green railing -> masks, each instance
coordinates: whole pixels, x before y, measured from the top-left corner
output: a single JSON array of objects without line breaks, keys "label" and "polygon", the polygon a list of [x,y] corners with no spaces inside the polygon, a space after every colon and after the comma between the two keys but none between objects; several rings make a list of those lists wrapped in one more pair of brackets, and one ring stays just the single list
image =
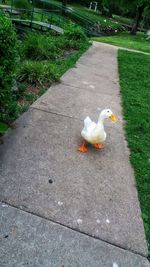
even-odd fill
[{"label": "green railing", "polygon": [[92,35],[105,35],[104,31],[103,31],[97,27],[99,26],[91,20],[86,17],[87,16],[82,15],[73,9],[74,8],[66,7],[65,8],[60,4],[54,3],[53,1],[43,0],[35,0],[35,4],[40,5],[42,2],[46,8],[50,10],[55,10],[55,14],[56,12],[70,19],[81,26],[86,32],[87,34]]},{"label": "green railing", "polygon": [[[31,3],[30,9],[16,8],[14,2],[14,0],[11,0],[11,6],[3,6],[3,9],[8,12],[9,12],[12,19],[14,23],[16,23],[19,28],[25,27],[29,27],[31,29],[35,29],[39,30],[46,29],[50,29],[50,25],[56,23],[56,25],[55,26],[63,28],[68,20],[71,20],[80,25],[88,35],[104,35],[105,33],[97,27],[97,25],[92,21],[85,16],[80,14],[72,8],[66,7],[64,8],[61,4],[54,3],[50,1],[46,0],[32,0],[32,5]],[[47,26],[45,20],[47,17]],[[39,21],[41,21],[41,25],[40,26]],[[59,21],[59,17],[60,19],[60,24]],[[37,23],[35,22],[38,21]]]}]

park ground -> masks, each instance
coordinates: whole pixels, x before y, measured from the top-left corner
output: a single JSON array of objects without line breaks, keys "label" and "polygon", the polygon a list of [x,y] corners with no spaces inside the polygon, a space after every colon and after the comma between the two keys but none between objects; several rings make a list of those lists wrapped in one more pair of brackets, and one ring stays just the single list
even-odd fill
[{"label": "park ground", "polygon": [[[150,235],[150,192],[149,169],[150,160],[149,157],[149,134],[150,126],[148,113],[150,98],[149,87],[150,81],[149,74],[150,56],[139,53],[132,52],[119,49],[117,57],[118,59],[118,68],[122,107],[123,116],[125,123],[124,127],[126,139],[130,150],[130,160],[133,167],[134,171],[142,215],[149,251]],[[54,50],[53,56],[48,50],[48,46],[44,45],[44,41],[42,39],[42,35],[39,39],[38,46],[39,50],[34,54],[29,52],[34,50],[37,43],[35,38],[31,34],[23,36],[20,40],[24,45],[21,48],[22,55],[21,62],[22,65],[17,74],[19,83],[19,87],[18,102],[21,107],[19,114],[27,110],[32,103],[45,92],[50,85],[54,82],[59,81],[61,76],[66,70],[74,65],[76,61],[86,49],[88,49],[91,44],[83,38],[79,45],[68,36],[67,44],[62,37],[51,37],[51,43]],[[150,53],[150,43],[145,34],[140,32],[136,36],[132,36],[127,33],[118,33],[117,35],[104,37],[94,37],[90,42],[93,40],[101,43],[105,43],[129,49],[137,50],[140,52]],[[48,81],[48,78],[42,76],[47,68],[47,75],[51,75],[51,81]],[[60,45],[58,50],[55,50],[57,40]],[[95,14],[91,13],[91,15],[94,19]],[[81,8],[76,6],[75,8],[79,10]],[[48,67],[42,67],[43,63]],[[51,58],[52,64],[48,63]],[[30,47],[30,43],[32,43],[33,47]],[[14,204],[16,207],[18,204]],[[5,126],[3,125],[4,130]]]}]

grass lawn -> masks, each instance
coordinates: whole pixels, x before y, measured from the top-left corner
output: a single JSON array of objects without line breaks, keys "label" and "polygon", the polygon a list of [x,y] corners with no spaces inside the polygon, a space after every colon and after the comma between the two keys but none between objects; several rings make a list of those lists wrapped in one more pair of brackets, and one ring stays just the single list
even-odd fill
[{"label": "grass lawn", "polygon": [[139,33],[135,36],[133,36],[127,33],[120,33],[120,34],[112,36],[106,37],[95,37],[91,39],[93,40],[106,43],[112,44],[118,46],[141,51],[150,53],[150,40],[146,40],[146,35],[143,33]]},{"label": "grass lawn", "polygon": [[[123,28],[121,24],[117,21],[112,20],[107,17],[102,16],[99,11],[96,12],[92,11],[85,7],[78,4],[68,4],[67,7],[72,8],[72,12],[75,11],[79,16],[83,16],[85,19],[90,21],[94,23],[99,23],[102,29],[107,29],[111,28],[115,30],[122,30]],[[61,2],[59,2],[55,0],[46,0],[46,1],[55,6],[55,5],[61,8],[62,6]]]},{"label": "grass lawn", "polygon": [[126,51],[119,50],[118,58],[119,64],[119,68],[120,82],[123,104],[123,110],[126,123],[125,130],[126,128],[126,136],[130,150],[131,154],[130,159],[135,171],[135,174],[140,203],[141,205],[142,215],[144,222],[145,230],[147,238],[149,245],[149,259],[150,257],[150,133],[150,118],[149,114],[150,94],[150,78],[149,71],[150,61],[150,57],[145,55],[140,54]]},{"label": "grass lawn", "polygon": [[124,24],[131,25],[133,24],[133,19],[120,16],[116,15],[113,15],[113,19],[114,19],[119,22]]},{"label": "grass lawn", "polygon": [[82,15],[86,17],[92,21],[94,22],[92,23],[96,23],[99,22],[99,23],[103,29],[111,27],[112,29],[117,30],[122,30],[123,28],[120,23],[116,21],[116,22],[107,17],[102,16],[97,10],[97,12],[91,11],[87,8],[79,5],[72,5],[72,6],[76,12],[77,11],[80,15]]}]

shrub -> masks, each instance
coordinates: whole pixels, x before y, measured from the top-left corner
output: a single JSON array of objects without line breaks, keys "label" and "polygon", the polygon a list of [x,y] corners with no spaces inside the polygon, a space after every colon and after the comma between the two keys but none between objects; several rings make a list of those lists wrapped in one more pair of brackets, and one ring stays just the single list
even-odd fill
[{"label": "shrub", "polygon": [[60,57],[61,53],[61,50],[58,48],[55,37],[47,36],[41,34],[39,35],[35,33],[29,33],[31,34],[27,34],[25,39],[22,52],[25,57],[25,58],[35,60],[55,60]]},{"label": "shrub", "polygon": [[20,82],[26,82],[30,84],[43,84],[43,85],[47,83],[50,84],[54,81],[58,80],[59,79],[59,75],[58,70],[55,64],[51,64],[46,62],[26,61],[24,61],[21,65],[20,69],[18,69],[18,72],[17,77]]},{"label": "shrub", "polygon": [[31,5],[28,0],[14,0],[14,4],[15,8],[22,9],[21,19],[22,18],[26,18],[26,16],[29,17],[31,13],[30,11],[31,9]]},{"label": "shrub", "polygon": [[16,8],[23,9],[30,9],[31,7],[31,6],[28,0],[14,0],[14,5]]},{"label": "shrub", "polygon": [[69,22],[65,28],[64,33],[64,34],[67,39],[72,40],[79,41],[83,41],[81,42],[87,41],[87,37],[83,29],[79,26],[78,26],[75,24],[71,22],[70,23]]},{"label": "shrub", "polygon": [[15,94],[13,90],[12,91],[13,83],[14,79],[15,81],[16,62],[18,54],[17,53],[17,39],[15,31],[10,19],[0,12],[0,56],[1,54],[0,61],[0,120],[4,121],[8,121],[15,118],[17,111],[17,106],[15,98]]}]

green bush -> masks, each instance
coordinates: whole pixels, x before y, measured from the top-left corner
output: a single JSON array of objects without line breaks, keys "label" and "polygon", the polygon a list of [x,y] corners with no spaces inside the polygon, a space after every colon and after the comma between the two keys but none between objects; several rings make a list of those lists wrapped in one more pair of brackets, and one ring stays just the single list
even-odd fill
[{"label": "green bush", "polygon": [[31,6],[28,0],[14,0],[14,5],[16,8],[23,9],[30,9],[31,7]]},{"label": "green bush", "polygon": [[69,22],[65,28],[64,33],[64,34],[67,39],[72,40],[79,41],[79,42],[83,41],[81,42],[87,41],[87,37],[83,29],[79,26],[78,26],[75,24],[71,22],[70,23]]},{"label": "green bush", "polygon": [[25,58],[35,60],[55,60],[61,56],[61,51],[57,45],[56,40],[56,38],[51,36],[46,36],[41,34],[39,35],[35,33],[30,33],[29,35],[28,33],[24,41],[23,48],[22,52]]},{"label": "green bush", "polygon": [[24,19],[27,17],[30,17],[31,13],[31,5],[28,0],[14,0],[14,4],[15,8],[22,9],[21,14],[21,18]]},{"label": "green bush", "polygon": [[15,97],[15,93],[12,88],[13,86],[13,81],[15,81],[16,61],[18,56],[17,49],[17,37],[13,26],[9,18],[5,16],[1,11],[0,13],[0,120],[3,121],[8,121],[14,119],[16,115],[17,111],[17,105]]},{"label": "green bush", "polygon": [[51,63],[40,61],[42,62],[32,61],[25,61],[21,64],[20,69],[18,69],[17,77],[20,82],[26,82],[30,84],[43,84],[43,85],[47,83],[50,85],[53,81],[55,81],[59,79],[59,75],[57,67],[55,64],[49,64]]}]

